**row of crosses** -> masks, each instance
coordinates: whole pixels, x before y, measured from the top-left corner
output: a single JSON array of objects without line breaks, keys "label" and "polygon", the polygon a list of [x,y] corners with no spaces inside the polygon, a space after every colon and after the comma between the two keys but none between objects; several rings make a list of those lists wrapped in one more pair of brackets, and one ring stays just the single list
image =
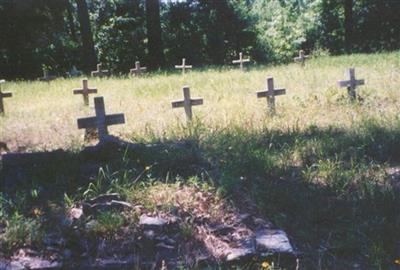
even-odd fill
[{"label": "row of crosses", "polygon": [[[266,97],[267,99],[268,107],[271,114],[274,114],[275,110],[275,96],[283,95],[286,94],[285,89],[275,89],[272,76],[271,78],[267,78],[267,83],[266,90],[257,92],[257,97],[260,98]],[[357,98],[356,91],[357,86],[366,84],[364,79],[357,80],[355,76],[355,68],[351,68],[347,70],[348,74],[349,80],[338,81],[338,87],[346,87],[348,91],[348,94],[351,100],[355,100]],[[200,105],[204,104],[202,99],[190,99],[190,92],[189,87],[184,87],[183,90],[184,96],[184,100],[179,101],[175,101],[171,104],[173,108],[181,107],[185,108],[186,115],[188,120],[192,120],[192,111],[191,106]],[[77,89],[73,89],[73,95],[81,94],[83,98],[84,105],[89,106],[89,94],[97,93],[97,88],[88,88],[88,80],[83,78],[82,83],[82,88]],[[2,92],[1,85],[5,83],[5,80],[0,80],[0,114],[4,116],[4,103],[3,99],[6,98],[12,97],[12,93],[8,92]],[[136,71],[143,70],[138,64],[135,69]]]},{"label": "row of crosses", "polygon": [[[106,69],[102,69],[102,64],[100,63],[96,65],[96,70],[92,71],[91,74],[92,77],[103,77],[110,76],[111,72]],[[147,67],[141,67],[139,61],[135,61],[135,68],[131,69],[130,70],[129,74],[133,76],[140,76],[147,71]],[[250,62],[250,59],[244,59],[241,51],[239,54],[239,59],[231,61],[234,64],[239,64],[240,70],[244,72],[244,64]],[[310,56],[305,54],[303,50],[299,50],[299,56],[294,58],[294,62],[300,62],[302,66],[305,66],[305,62]],[[43,77],[38,78],[41,81],[49,82],[57,78],[51,74],[50,76],[48,71],[45,67],[43,70]],[[186,69],[191,69],[193,65],[186,65],[186,59],[183,57],[181,65],[175,65],[175,69],[181,69],[184,76]],[[69,74],[71,76],[79,75],[82,73],[75,68],[75,65]]]}]

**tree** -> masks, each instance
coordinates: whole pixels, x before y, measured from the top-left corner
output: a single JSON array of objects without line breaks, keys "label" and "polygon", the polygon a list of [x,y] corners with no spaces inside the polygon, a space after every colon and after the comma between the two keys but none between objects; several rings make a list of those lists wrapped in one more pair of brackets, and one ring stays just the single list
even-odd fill
[{"label": "tree", "polygon": [[160,10],[160,5],[159,0],[146,0],[146,20],[147,26],[148,48],[148,66],[153,69],[164,65],[164,61],[163,46],[161,36]]},{"label": "tree", "polygon": [[81,35],[82,41],[82,58],[84,62],[83,65],[83,71],[88,72],[97,65],[97,59],[95,51],[92,33],[90,25],[88,9],[87,5],[86,0],[76,0],[78,8],[78,15],[80,26]]},{"label": "tree", "polygon": [[351,52],[352,48],[353,25],[353,0],[344,0],[344,23],[345,41],[346,52]]}]

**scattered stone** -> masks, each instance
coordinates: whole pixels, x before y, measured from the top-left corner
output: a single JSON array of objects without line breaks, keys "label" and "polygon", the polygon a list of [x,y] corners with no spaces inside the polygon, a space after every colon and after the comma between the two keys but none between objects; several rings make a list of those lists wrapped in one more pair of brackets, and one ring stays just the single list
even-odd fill
[{"label": "scattered stone", "polygon": [[96,197],[92,199],[86,201],[87,203],[92,204],[100,203],[104,203],[108,202],[112,200],[120,201],[121,199],[120,195],[117,193],[111,193],[109,194],[103,194]]},{"label": "scattered stone", "polygon": [[146,215],[142,215],[140,218],[139,224],[141,227],[142,225],[144,229],[162,230],[167,223],[167,220],[163,219],[165,218],[157,217],[151,217]]},{"label": "scattered stone", "polygon": [[70,208],[68,215],[72,220],[79,220],[83,215],[83,211],[82,207],[75,207],[71,209]]},{"label": "scattered stone", "polygon": [[232,248],[226,257],[226,261],[229,262],[238,261],[242,261],[247,259],[255,255],[255,249],[253,248],[248,247],[248,248]]},{"label": "scattered stone", "polygon": [[281,230],[276,230],[264,229],[256,232],[256,244],[257,250],[263,252],[267,251],[277,253],[294,253],[294,251],[285,232]]}]

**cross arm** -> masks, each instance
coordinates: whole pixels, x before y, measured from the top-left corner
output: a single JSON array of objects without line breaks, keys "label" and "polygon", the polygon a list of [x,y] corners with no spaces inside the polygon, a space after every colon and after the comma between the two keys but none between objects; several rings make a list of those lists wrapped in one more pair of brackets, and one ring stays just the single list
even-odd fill
[{"label": "cross arm", "polygon": [[191,99],[191,105],[195,106],[196,105],[202,105],[203,103],[203,99],[201,98],[193,98],[195,99]]},{"label": "cross arm", "polygon": [[0,92],[0,95],[4,98],[8,97],[12,97],[12,93],[10,92]]},{"label": "cross arm", "polygon": [[111,114],[106,116],[106,125],[125,124],[125,119],[124,114]]},{"label": "cross arm", "polygon": [[97,119],[96,117],[89,117],[87,118],[81,118],[77,120],[78,128],[79,129],[91,128],[95,128],[96,127],[96,123]]},{"label": "cross arm", "polygon": [[174,108],[183,107],[184,105],[184,101],[182,100],[174,100],[176,101],[172,101],[171,104],[172,104],[172,108]]}]

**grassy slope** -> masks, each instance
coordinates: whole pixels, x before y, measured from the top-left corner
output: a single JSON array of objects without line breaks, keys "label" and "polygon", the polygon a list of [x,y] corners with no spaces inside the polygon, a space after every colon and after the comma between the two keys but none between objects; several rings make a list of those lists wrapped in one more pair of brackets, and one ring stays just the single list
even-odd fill
[{"label": "grassy slope", "polygon": [[[163,139],[192,138],[199,142],[202,156],[213,164],[212,178],[220,192],[229,197],[231,189],[245,192],[251,196],[265,215],[287,231],[303,254],[302,262],[309,270],[322,264],[322,269],[351,269],[355,263],[361,265],[361,269],[395,269],[394,262],[399,253],[399,237],[400,216],[398,212],[399,194],[393,187],[388,170],[396,167],[400,160],[400,121],[399,117],[400,57],[398,53],[314,58],[304,70],[297,65],[259,68],[244,74],[234,70],[192,72],[184,77],[177,75],[159,75],[141,79],[118,78],[88,81],[90,86],[97,86],[100,95],[104,96],[107,112],[125,112],[128,124],[110,128],[112,133],[134,141],[151,141]],[[22,82],[6,84],[6,89],[14,92],[15,98],[6,100],[7,117],[0,119],[1,132],[0,141],[5,141],[12,149],[22,146],[32,149],[61,147],[69,149],[83,146],[81,131],[76,130],[76,117],[93,114],[93,109],[83,108],[81,97],[72,96],[71,89],[80,86],[79,79],[54,81],[49,84],[36,82]],[[183,109],[171,110],[170,100],[182,97],[181,87],[186,84],[191,87],[193,96],[202,96],[206,104],[193,109],[199,120],[189,129],[185,129],[178,123],[183,122]],[[277,116],[273,118],[265,116],[266,100],[257,100],[254,92],[263,88],[268,75],[274,76],[276,87],[285,87],[288,95],[277,98]],[[351,66],[356,67],[356,77],[366,79],[366,85],[360,88],[360,94],[364,100],[362,104],[352,104],[347,101],[346,90],[336,88],[336,81],[344,78],[344,69]]]}]

